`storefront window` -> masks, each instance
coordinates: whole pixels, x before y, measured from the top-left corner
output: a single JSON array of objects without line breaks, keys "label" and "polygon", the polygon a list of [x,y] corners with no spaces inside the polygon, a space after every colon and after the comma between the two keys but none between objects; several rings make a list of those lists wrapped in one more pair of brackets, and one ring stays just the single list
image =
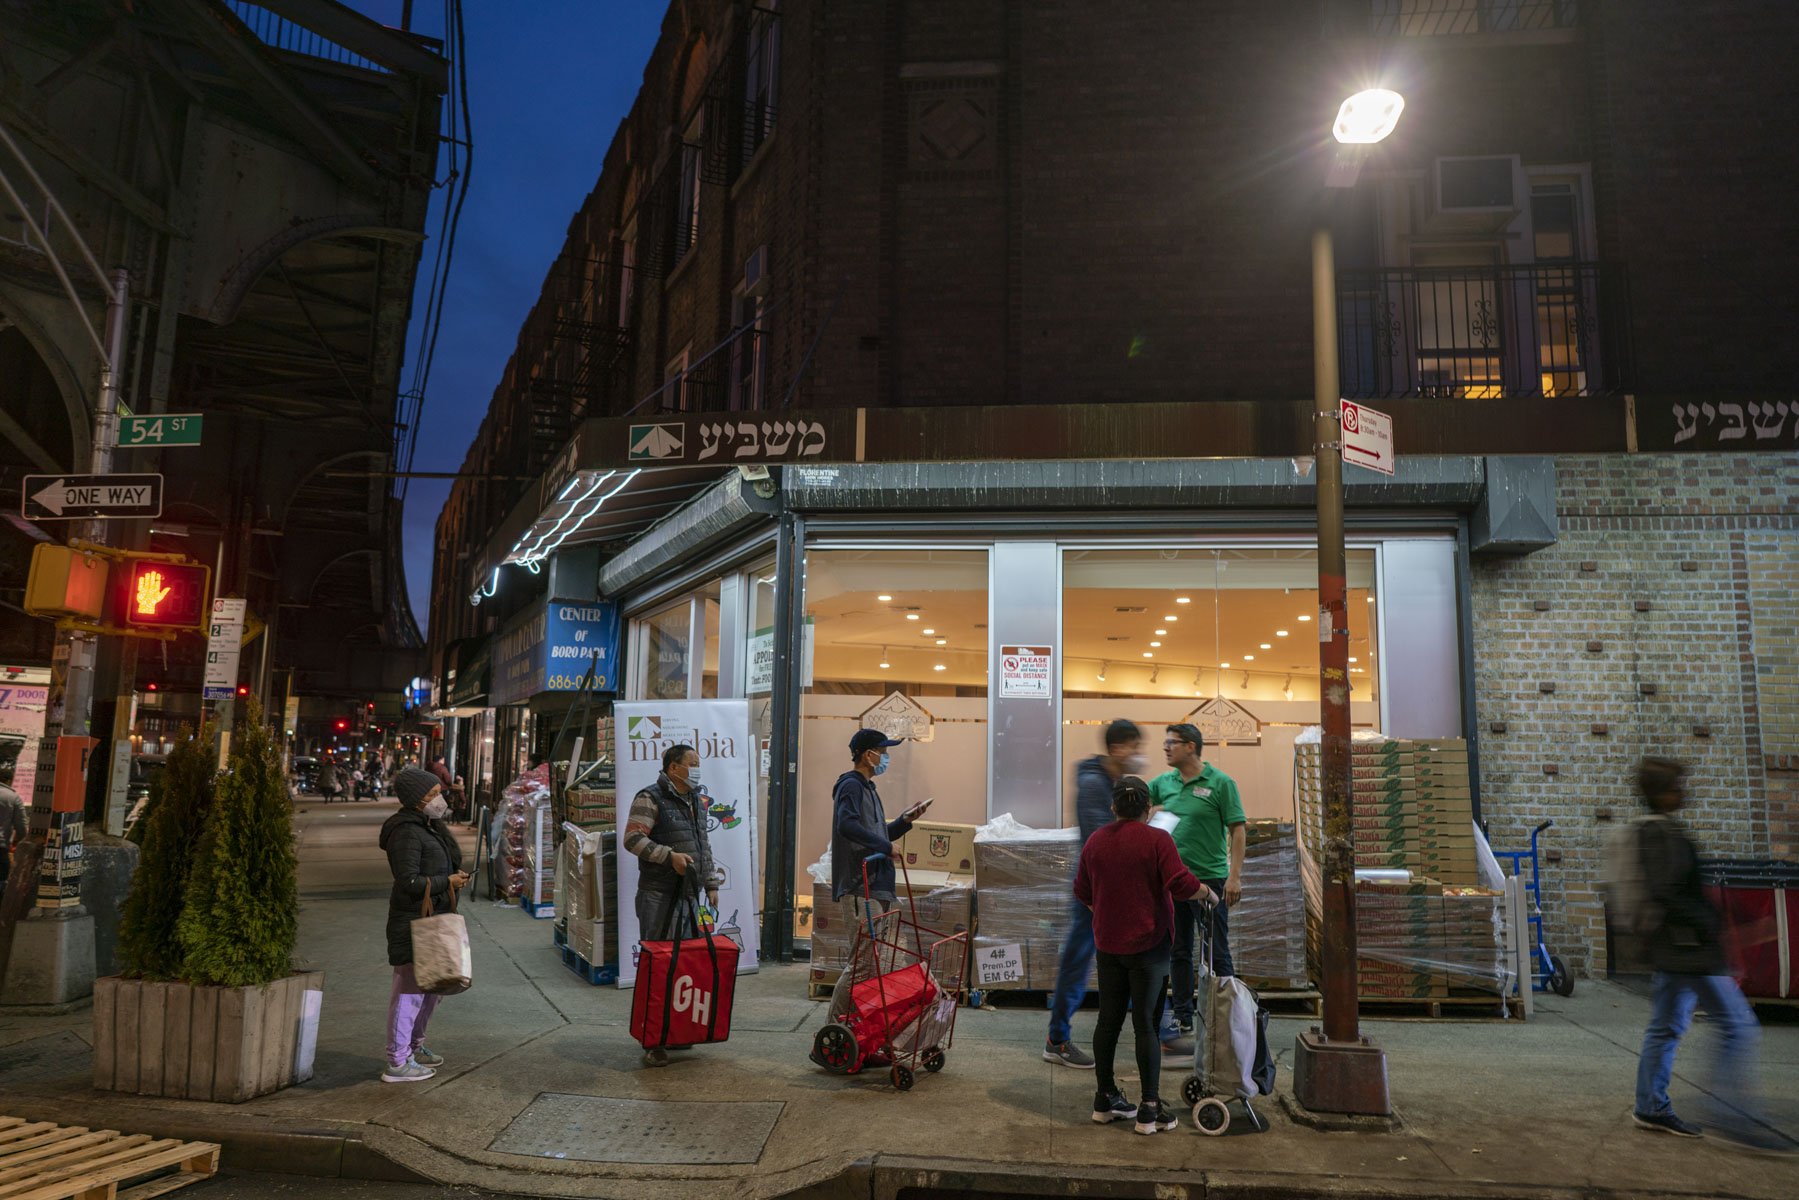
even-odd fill
[{"label": "storefront window", "polygon": [[831,785],[849,766],[848,741],[857,728],[870,725],[909,739],[891,751],[891,765],[879,785],[890,819],[914,803],[933,797],[932,820],[979,825],[987,820],[988,760],[989,563],[987,550],[814,549],[807,553],[805,567],[805,636],[800,734],[799,815],[796,902],[803,907],[813,891],[806,869],[827,851],[831,839]]},{"label": "storefront window", "polygon": [[700,590],[703,632],[703,650],[700,698],[719,698],[720,648],[720,605],[721,585],[716,579]]},{"label": "storefront window", "polygon": [[685,699],[689,697],[690,650],[692,638],[692,611],[690,599],[685,599],[643,620],[640,625],[643,642],[643,662],[641,698],[658,700]]},{"label": "storefront window", "polygon": [[[1164,726],[1189,720],[1208,732],[1207,758],[1239,782],[1248,816],[1292,820],[1292,745],[1300,730],[1319,718],[1317,565],[1315,550],[1300,545],[1232,548],[1136,549],[1066,549],[1063,558],[1063,814],[1073,823],[1072,766],[1100,750],[1105,723],[1124,716],[1142,725],[1153,772],[1164,769],[1160,746]],[[1358,728],[1380,724],[1376,551],[1365,547],[1348,551],[1352,719]]]}]

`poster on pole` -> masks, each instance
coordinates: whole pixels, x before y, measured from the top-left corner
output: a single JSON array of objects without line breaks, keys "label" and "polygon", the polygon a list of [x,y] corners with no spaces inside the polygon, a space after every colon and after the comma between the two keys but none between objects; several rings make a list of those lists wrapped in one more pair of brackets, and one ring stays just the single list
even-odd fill
[{"label": "poster on pole", "polygon": [[202,697],[207,700],[229,700],[235,698],[247,600],[240,598],[215,598],[212,605]]},{"label": "poster on pole", "polygon": [[749,706],[746,700],[621,701],[614,706],[620,844],[618,856],[616,908],[619,952],[619,987],[632,988],[635,978],[639,931],[635,901],[639,875],[637,858],[623,850],[623,834],[634,795],[657,782],[663,753],[679,743],[695,747],[701,763],[692,777],[701,790],[708,838],[717,867],[722,871],[717,932],[740,943],[739,974],[756,970],[759,944],[754,775],[756,744],[750,735]]},{"label": "poster on pole", "polygon": [[49,687],[49,672],[40,668],[0,667],[0,766],[9,761],[14,765],[13,789],[30,805],[34,793],[39,742],[43,735]]}]

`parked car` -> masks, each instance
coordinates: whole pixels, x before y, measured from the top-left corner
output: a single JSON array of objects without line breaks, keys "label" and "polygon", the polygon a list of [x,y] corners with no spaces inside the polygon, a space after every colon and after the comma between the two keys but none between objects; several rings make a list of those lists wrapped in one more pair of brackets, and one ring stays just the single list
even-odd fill
[{"label": "parked car", "polygon": [[127,813],[125,821],[125,831],[128,836],[146,810],[154,782],[166,768],[167,756],[160,754],[141,754],[133,756],[127,786]]}]

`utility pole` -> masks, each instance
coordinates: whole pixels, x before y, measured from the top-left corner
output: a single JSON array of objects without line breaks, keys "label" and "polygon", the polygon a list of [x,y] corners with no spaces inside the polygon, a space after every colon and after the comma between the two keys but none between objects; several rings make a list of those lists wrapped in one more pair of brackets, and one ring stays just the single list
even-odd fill
[{"label": "utility pole", "polygon": [[[95,973],[94,919],[80,903],[87,772],[106,769],[91,727],[99,639],[95,633],[58,626],[31,812],[31,836],[8,884],[6,910],[16,917],[21,904],[15,892],[36,884],[35,907],[14,926],[3,926],[11,935],[0,947],[0,970],[5,971],[4,1001],[13,1004],[63,1004],[90,994]],[[88,473],[109,474],[117,442],[118,412],[129,301],[129,274],[121,267],[102,277],[109,286],[99,389]],[[85,521],[79,536],[95,544],[104,544],[108,533],[104,518]]]},{"label": "utility pole", "polygon": [[[1317,536],[1321,716],[1320,779],[1323,804],[1321,985],[1323,996],[1323,1024],[1298,1035],[1294,1064],[1294,1098],[1309,1111],[1385,1117],[1391,1113],[1385,1052],[1359,1032],[1355,872],[1352,811],[1351,694],[1348,666],[1349,642],[1336,284],[1331,219],[1334,206],[1326,200],[1311,239]],[[1326,177],[1326,198],[1355,186],[1367,147],[1390,135],[1405,104],[1397,93],[1372,89],[1348,98],[1339,110],[1332,134],[1341,146]]]}]

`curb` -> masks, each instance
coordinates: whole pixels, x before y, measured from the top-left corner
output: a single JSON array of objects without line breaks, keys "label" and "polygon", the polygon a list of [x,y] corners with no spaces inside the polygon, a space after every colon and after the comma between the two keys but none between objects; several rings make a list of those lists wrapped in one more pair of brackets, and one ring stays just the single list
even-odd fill
[{"label": "curb", "polygon": [[91,1127],[106,1125],[163,1138],[217,1142],[221,1147],[221,1166],[237,1172],[266,1173],[393,1183],[428,1184],[436,1183],[371,1146],[352,1130],[307,1125],[273,1126],[266,1117],[247,1122],[230,1119],[197,1119],[145,1109],[50,1102],[33,1105],[33,1118]]}]

